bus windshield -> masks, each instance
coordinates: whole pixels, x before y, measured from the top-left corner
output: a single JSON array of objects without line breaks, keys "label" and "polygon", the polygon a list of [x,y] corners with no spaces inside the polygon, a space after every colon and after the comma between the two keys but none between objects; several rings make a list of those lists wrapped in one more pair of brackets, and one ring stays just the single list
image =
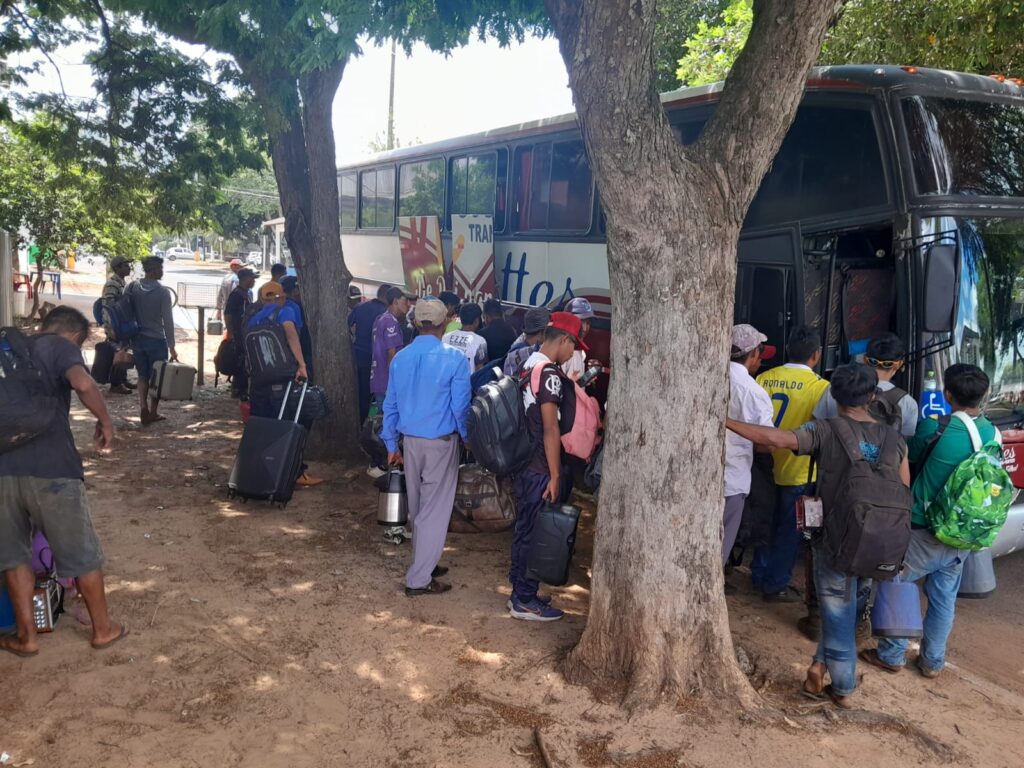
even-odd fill
[{"label": "bus windshield", "polygon": [[[975,364],[984,369],[991,379],[991,406],[1005,405],[1014,406],[1024,402],[1024,219],[992,218],[962,218],[957,221],[963,261],[961,274],[960,303],[955,342],[955,358],[960,362]],[[952,220],[943,218],[942,223],[950,224]]]},{"label": "bus windshield", "polygon": [[925,96],[909,96],[901,100],[901,109],[912,157],[915,188],[919,195],[956,195],[1006,197],[1024,197],[1024,104],[967,100],[960,98]]}]

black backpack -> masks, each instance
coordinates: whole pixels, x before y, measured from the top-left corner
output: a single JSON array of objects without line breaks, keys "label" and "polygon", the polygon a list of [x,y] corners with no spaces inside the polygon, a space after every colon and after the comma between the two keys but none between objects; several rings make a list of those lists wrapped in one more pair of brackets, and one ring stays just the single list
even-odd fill
[{"label": "black backpack", "polygon": [[873,578],[884,581],[893,579],[901,570],[911,533],[911,493],[899,477],[900,461],[898,447],[899,436],[892,428],[886,428],[876,463],[871,465],[860,451],[860,437],[844,417],[828,419],[834,436],[840,443],[849,461],[830,508],[824,509],[823,542],[824,550],[836,570],[853,576]]},{"label": "black backpack", "polygon": [[288,344],[284,328],[278,321],[278,317],[283,307],[278,307],[273,311],[260,323],[246,330],[244,334],[244,350],[252,384],[257,387],[280,383],[294,377],[298,369],[298,363]]},{"label": "black backpack", "polygon": [[512,475],[526,467],[532,455],[532,448],[526,422],[521,380],[503,375],[496,380],[483,385],[473,398],[467,417],[467,428],[473,455],[478,464],[499,477]]},{"label": "black backpack", "polygon": [[58,398],[52,393],[42,370],[32,359],[32,341],[15,328],[5,327],[0,330],[0,453],[11,451],[30,441],[47,430],[60,410]]},{"label": "black backpack", "polygon": [[877,390],[875,397],[868,406],[869,413],[878,421],[896,429],[898,433],[902,431],[903,416],[899,403],[908,393],[896,386],[887,391]]}]

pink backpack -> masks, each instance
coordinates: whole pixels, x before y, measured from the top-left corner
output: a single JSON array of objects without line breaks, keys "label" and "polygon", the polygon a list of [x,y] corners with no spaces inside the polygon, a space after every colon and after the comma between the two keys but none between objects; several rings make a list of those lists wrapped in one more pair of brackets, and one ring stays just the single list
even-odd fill
[{"label": "pink backpack", "polygon": [[[582,387],[563,376],[563,381],[573,384],[571,388],[563,388],[563,399],[560,422],[562,431],[561,439],[564,450],[569,454],[589,462],[595,452],[600,440],[601,418],[599,405],[596,399],[588,395]],[[530,386],[535,396],[539,392],[541,371],[548,363],[535,365],[531,372]]]}]

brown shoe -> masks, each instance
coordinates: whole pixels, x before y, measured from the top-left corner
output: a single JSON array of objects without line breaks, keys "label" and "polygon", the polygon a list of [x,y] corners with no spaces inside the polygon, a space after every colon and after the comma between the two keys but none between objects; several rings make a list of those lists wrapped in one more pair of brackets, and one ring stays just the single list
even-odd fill
[{"label": "brown shoe", "polygon": [[873,648],[862,650],[857,656],[863,661],[890,674],[897,674],[903,670],[903,666],[893,665],[886,662],[878,656],[877,649]]},{"label": "brown shoe", "polygon": [[296,481],[296,485],[303,487],[310,487],[318,485],[324,482],[324,479],[314,477],[309,475],[308,472],[304,472]]}]

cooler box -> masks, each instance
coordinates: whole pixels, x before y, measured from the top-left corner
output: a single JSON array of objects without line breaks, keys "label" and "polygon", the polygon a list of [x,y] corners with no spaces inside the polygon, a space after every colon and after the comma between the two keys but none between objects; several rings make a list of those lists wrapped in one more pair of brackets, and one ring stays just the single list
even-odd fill
[{"label": "cooler box", "polygon": [[150,386],[155,394],[162,400],[191,400],[197,372],[195,368],[179,363],[158,361],[154,365]]}]

